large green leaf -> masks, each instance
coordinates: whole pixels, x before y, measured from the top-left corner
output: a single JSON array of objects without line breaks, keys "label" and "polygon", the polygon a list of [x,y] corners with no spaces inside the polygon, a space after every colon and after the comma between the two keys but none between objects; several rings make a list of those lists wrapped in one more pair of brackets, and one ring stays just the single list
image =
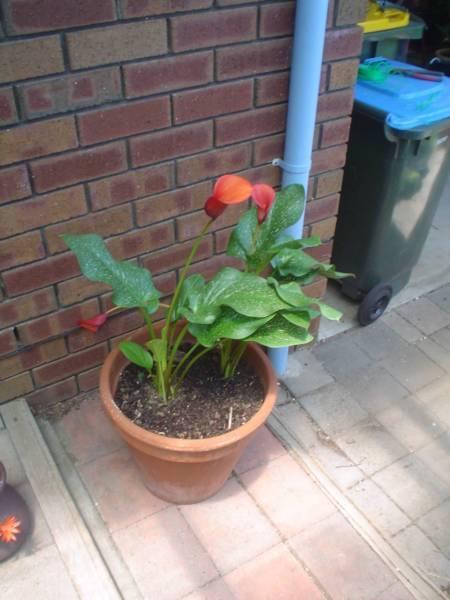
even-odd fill
[{"label": "large green leaf", "polygon": [[304,283],[304,278],[309,276],[318,274],[333,279],[338,279],[349,276],[349,274],[337,272],[334,265],[322,263],[299,249],[285,248],[278,253],[272,260],[272,265],[279,274],[284,277],[293,277],[303,279],[302,283]]},{"label": "large green leaf", "polygon": [[101,237],[95,234],[73,235],[66,235],[62,236],[69,248],[75,253],[83,273],[89,280],[101,282],[111,287],[113,291],[112,300],[116,306],[127,308],[139,307],[144,308],[150,313],[155,312],[158,307],[160,294],[154,286],[150,272],[131,263],[116,261],[111,255]]},{"label": "large green leaf", "polygon": [[233,231],[228,242],[227,253],[228,255],[240,258],[246,260],[254,251],[257,233],[258,229],[257,210],[255,206],[252,206],[240,219]]},{"label": "large green leaf", "polygon": [[274,287],[277,293],[282,300],[293,307],[304,309],[308,308],[316,300],[304,294],[297,282],[280,283],[273,277],[269,277],[267,282]]},{"label": "large green leaf", "polygon": [[201,296],[206,284],[205,279],[200,274],[193,274],[185,279],[181,289],[177,305],[175,308],[174,319],[180,318],[184,310],[189,311],[191,310],[195,312],[200,301]]},{"label": "large green leaf", "polygon": [[119,345],[120,350],[129,361],[150,371],[153,365],[153,360],[152,356],[143,346],[132,341],[122,341]]},{"label": "large green leaf", "polygon": [[254,341],[268,347],[283,347],[287,346],[305,344],[313,340],[313,336],[306,330],[288,321],[280,315],[276,315],[273,319],[261,327],[254,333],[246,338],[246,341]]},{"label": "large green leaf", "polygon": [[308,330],[311,322],[311,317],[309,311],[300,311],[296,312],[288,311],[282,311],[280,314],[288,321],[293,324],[306,330]]}]

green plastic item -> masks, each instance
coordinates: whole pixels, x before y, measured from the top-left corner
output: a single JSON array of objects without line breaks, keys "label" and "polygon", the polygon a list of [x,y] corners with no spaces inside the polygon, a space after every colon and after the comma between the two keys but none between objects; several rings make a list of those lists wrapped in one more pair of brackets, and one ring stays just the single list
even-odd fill
[{"label": "green plastic item", "polygon": [[391,65],[386,61],[380,61],[369,64],[361,64],[358,69],[358,78],[364,80],[376,82],[384,82],[387,78],[392,69]]}]

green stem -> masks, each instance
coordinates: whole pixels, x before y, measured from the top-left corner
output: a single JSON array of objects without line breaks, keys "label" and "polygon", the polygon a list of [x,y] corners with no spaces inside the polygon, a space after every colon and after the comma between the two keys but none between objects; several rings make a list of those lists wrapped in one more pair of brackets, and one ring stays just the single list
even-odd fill
[{"label": "green stem", "polygon": [[230,361],[229,372],[229,377],[233,376],[238,365],[247,347],[247,343],[245,342],[241,342],[240,341],[239,346],[234,355],[232,360]]},{"label": "green stem", "polygon": [[150,339],[155,339],[156,336],[154,328],[153,323],[147,311],[143,308],[140,309],[147,327]]},{"label": "green stem", "polygon": [[175,387],[174,394],[176,394],[180,386],[183,382],[186,375],[195,363],[196,362],[205,354],[211,350],[211,348],[204,348],[203,350],[194,356],[184,369],[179,378],[177,383]]},{"label": "green stem", "polygon": [[174,379],[180,369],[200,345],[197,341],[190,349],[189,349],[180,361],[176,367],[172,376]]},{"label": "green stem", "polygon": [[166,371],[168,376],[166,378],[168,384],[172,376],[172,370],[174,361],[179,347],[182,342],[183,341],[188,329],[189,323],[187,323],[180,331],[174,343],[170,348],[167,367]]}]

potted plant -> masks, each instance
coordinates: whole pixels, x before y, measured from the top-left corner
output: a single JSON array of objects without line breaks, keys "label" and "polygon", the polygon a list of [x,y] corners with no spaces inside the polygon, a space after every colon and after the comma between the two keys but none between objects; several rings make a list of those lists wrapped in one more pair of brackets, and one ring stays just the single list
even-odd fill
[{"label": "potted plant", "polygon": [[[277,193],[267,184],[252,184],[237,175],[224,175],[218,179],[204,207],[207,218],[180,273],[170,304],[162,304],[149,271],[132,263],[115,261],[100,237],[94,234],[62,236],[75,255],[86,278],[111,286],[114,309],[79,323],[94,333],[113,310],[137,308],[141,311],[146,327],[121,343],[108,356],[101,370],[100,393],[104,408],[130,449],[144,475],[148,488],[157,496],[176,503],[197,502],[214,494],[225,482],[249,439],[268,417],[276,401],[276,377],[261,346],[273,347],[306,344],[314,338],[308,331],[312,320],[321,314],[330,319],[340,319],[340,313],[317,299],[304,294],[301,286],[313,281],[319,275],[331,278],[342,277],[332,265],[321,263],[304,252],[304,248],[320,245],[320,238],[294,240],[282,232],[299,220],[304,207],[304,188],[298,185],[289,185]],[[227,254],[241,260],[242,268],[223,267],[208,283],[200,274],[190,274],[191,264],[203,238],[228,205],[246,202],[251,198],[252,202],[235,227],[229,239]],[[165,314],[163,323],[154,324],[154,314],[162,308]]]}]

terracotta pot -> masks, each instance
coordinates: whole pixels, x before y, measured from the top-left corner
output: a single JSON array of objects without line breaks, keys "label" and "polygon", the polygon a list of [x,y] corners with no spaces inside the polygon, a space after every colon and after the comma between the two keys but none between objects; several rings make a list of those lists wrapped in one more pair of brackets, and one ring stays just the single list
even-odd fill
[{"label": "terracotta pot", "polygon": [[[104,408],[122,437],[128,445],[145,479],[148,488],[154,495],[171,502],[185,504],[198,502],[215,494],[226,481],[244,449],[254,434],[266,421],[276,401],[276,376],[263,350],[251,342],[243,358],[259,376],[265,391],[265,399],[260,409],[247,423],[227,433],[205,439],[188,440],[166,437],[146,430],[136,425],[123,414],[114,402],[113,398],[121,371],[125,368],[128,362],[117,347],[108,356],[102,368],[100,376],[100,393]],[[147,330],[143,329],[131,338],[141,344],[148,339]]]}]

